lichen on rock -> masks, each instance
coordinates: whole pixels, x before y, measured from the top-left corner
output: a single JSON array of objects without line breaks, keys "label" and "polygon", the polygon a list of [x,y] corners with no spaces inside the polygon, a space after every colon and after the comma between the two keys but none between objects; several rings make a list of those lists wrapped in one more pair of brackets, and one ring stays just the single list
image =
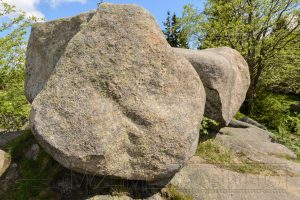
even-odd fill
[{"label": "lichen on rock", "polygon": [[[155,181],[173,176],[188,160],[196,151],[199,134],[200,123],[203,115],[205,102],[205,92],[201,80],[192,66],[185,58],[175,54],[167,42],[153,16],[147,11],[135,5],[117,5],[104,3],[93,15],[68,42],[46,83],[32,102],[31,122],[33,133],[42,147],[59,162],[66,167],[82,173],[113,176],[126,179]],[[44,59],[39,53],[35,59]],[[42,25],[37,25],[36,29],[48,26]],[[41,43],[46,49],[48,43]],[[33,37],[40,38],[38,34]],[[30,56],[27,61],[32,61]],[[59,39],[54,42],[60,43]]]}]

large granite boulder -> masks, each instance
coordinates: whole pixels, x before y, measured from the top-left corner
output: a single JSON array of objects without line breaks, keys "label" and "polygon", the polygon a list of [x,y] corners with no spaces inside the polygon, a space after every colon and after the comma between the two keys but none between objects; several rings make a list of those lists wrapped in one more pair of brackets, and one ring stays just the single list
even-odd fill
[{"label": "large granite boulder", "polygon": [[202,50],[194,50],[174,48],[174,52],[185,57],[194,67],[200,76],[205,88],[207,100],[206,99],[205,116],[218,122],[220,127],[227,126],[233,117],[239,109],[245,98],[250,82],[250,78],[248,66],[244,59],[237,51],[227,47],[223,47],[219,48],[215,48]]},{"label": "large granite boulder", "polygon": [[[43,148],[65,167],[84,173],[113,176],[126,179],[154,181],[170,177],[178,171],[196,151],[199,134],[199,126],[204,112],[205,98],[205,92],[200,79],[193,67],[184,57],[176,55],[166,41],[162,32],[155,20],[146,10],[134,5],[116,5],[104,3],[94,14],[90,20],[78,20],[74,28],[74,36],[66,43],[63,35],[51,41],[50,47],[63,43],[65,48],[63,52],[54,52],[63,50],[57,48],[51,53],[60,57],[54,66],[54,61],[51,65],[54,70],[49,77],[45,85],[37,88],[43,88],[39,94],[34,98],[30,120],[34,135]],[[40,26],[45,28],[41,33],[42,37],[53,32],[51,24],[57,24],[55,30],[63,34],[64,25],[56,21],[34,25],[37,31]],[[42,69],[46,68],[43,63],[48,62],[43,52],[34,54],[32,49],[36,45],[30,45],[29,50],[33,55],[27,58],[28,63],[32,62],[32,57],[37,56],[36,60],[42,60],[34,67]],[[49,41],[44,40],[41,45],[43,49],[49,49]],[[39,85],[39,82],[34,82],[33,85]],[[67,19],[72,22],[77,20]],[[37,33],[36,38],[40,38]]]}]

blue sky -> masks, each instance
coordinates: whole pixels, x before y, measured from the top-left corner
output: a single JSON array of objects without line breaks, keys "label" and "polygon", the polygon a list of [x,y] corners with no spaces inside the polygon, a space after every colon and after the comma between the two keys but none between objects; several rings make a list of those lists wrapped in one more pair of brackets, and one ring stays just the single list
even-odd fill
[{"label": "blue sky", "polygon": [[[92,9],[96,9],[97,3],[101,0],[3,0],[7,2],[15,4],[18,8],[24,10],[29,13],[35,15],[45,17],[46,21],[64,17],[74,16],[75,15]],[[105,0],[105,2],[116,3],[121,4],[134,3],[139,5],[145,8],[151,12],[156,18],[158,23],[162,26],[162,21],[165,21],[167,11],[176,12],[180,16],[182,12],[183,6],[190,3],[194,3],[196,5],[201,8],[202,3],[200,3],[204,1],[198,0]]]}]

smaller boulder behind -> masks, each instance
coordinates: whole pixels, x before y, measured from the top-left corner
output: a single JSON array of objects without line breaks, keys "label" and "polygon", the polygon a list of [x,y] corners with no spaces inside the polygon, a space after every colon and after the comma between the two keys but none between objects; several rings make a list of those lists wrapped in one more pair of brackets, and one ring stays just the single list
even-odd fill
[{"label": "smaller boulder behind", "polygon": [[250,84],[250,77],[248,65],[242,56],[236,50],[226,47],[222,47],[220,48],[214,48],[202,50],[196,50],[173,48],[176,53],[185,57],[193,66],[199,75],[204,85],[206,93],[206,97],[205,116],[218,122],[220,127],[224,127],[229,124],[229,123],[238,110],[245,99],[248,88]]},{"label": "smaller boulder behind", "polygon": [[30,38],[29,38],[27,51],[26,56],[26,65],[25,88],[25,95],[28,101],[32,102],[37,95],[41,91],[53,72],[57,63],[64,52],[69,42],[89,21],[95,13],[95,11],[91,11],[86,13],[81,14],[74,17],[51,21],[47,22],[43,22],[37,23],[32,26]]}]

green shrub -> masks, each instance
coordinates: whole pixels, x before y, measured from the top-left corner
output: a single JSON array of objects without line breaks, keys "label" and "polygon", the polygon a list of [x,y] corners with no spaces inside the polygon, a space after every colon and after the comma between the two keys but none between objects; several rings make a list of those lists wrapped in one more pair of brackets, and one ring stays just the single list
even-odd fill
[{"label": "green shrub", "polygon": [[276,63],[276,70],[273,69],[275,68],[271,68],[265,71],[262,75],[263,85],[270,90],[275,92],[276,93],[291,93],[300,95],[300,69],[299,65],[300,61],[300,51],[295,49],[291,52],[291,48],[289,51],[284,51],[284,50],[279,52],[279,59],[283,57],[288,58],[289,56],[289,60],[294,60],[294,64],[284,64],[281,62]]},{"label": "green shrub", "polygon": [[200,135],[208,135],[208,131],[209,129],[213,129],[215,127],[219,125],[218,122],[215,121],[215,120],[205,117],[203,117],[203,119],[201,123],[200,130]]},{"label": "green shrub", "polygon": [[18,10],[13,6],[6,3],[2,0],[0,0],[0,72],[0,129],[16,130],[22,127],[28,118],[30,107],[24,95],[24,77],[26,45],[27,45],[27,32],[32,23],[38,20],[34,17],[29,17],[23,12]]},{"label": "green shrub", "polygon": [[1,78],[0,85],[0,128],[11,130],[15,130],[21,128],[25,123],[28,119],[30,108],[30,106],[26,99],[24,95],[24,67],[16,68],[9,68],[0,66],[0,80]]},{"label": "green shrub", "polygon": [[260,96],[254,103],[254,107],[249,115],[265,125],[270,129],[275,131],[280,132],[280,129],[285,130],[293,134],[300,135],[300,115],[296,113],[292,113],[290,110],[290,105],[294,103],[300,103],[300,99],[296,96],[280,94],[276,94],[265,92],[265,93],[260,95]]},{"label": "green shrub", "polygon": [[247,116],[243,114],[244,113],[239,112],[238,111],[234,117],[234,119],[240,120],[241,119]]},{"label": "green shrub", "polygon": [[179,188],[173,185],[168,185],[165,190],[165,191],[162,196],[166,199],[169,200],[192,200],[194,199],[193,196],[189,195],[190,194],[185,194],[178,189]]},{"label": "green shrub", "polygon": [[[34,145],[36,142],[33,136],[29,130],[24,132],[21,136],[11,141],[6,145],[5,149],[9,154],[14,162],[18,163],[18,170],[20,173],[16,181],[11,185],[9,185],[8,195],[9,199],[27,199],[48,199],[55,194],[49,190],[49,184],[60,171],[61,171],[62,167],[49,155],[45,151],[41,149],[36,160],[30,159],[24,156],[33,143]],[[0,200],[2,197],[0,193]],[[43,194],[43,197],[39,196]]]},{"label": "green shrub", "polygon": [[268,92],[264,92],[259,94],[259,98],[255,100],[250,116],[267,127],[269,130],[275,134],[274,140],[285,145],[295,152],[298,156],[300,160],[300,113],[295,113],[290,111],[290,104],[300,104],[300,98],[294,95],[276,94]]}]

